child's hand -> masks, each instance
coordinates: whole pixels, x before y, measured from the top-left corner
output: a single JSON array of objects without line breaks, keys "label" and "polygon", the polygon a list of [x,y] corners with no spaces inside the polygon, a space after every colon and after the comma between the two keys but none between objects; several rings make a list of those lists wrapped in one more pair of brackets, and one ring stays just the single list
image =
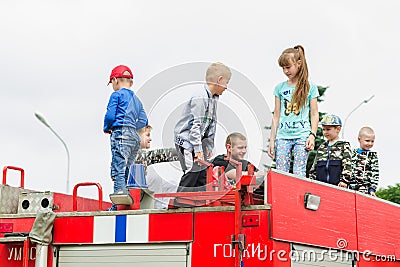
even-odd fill
[{"label": "child's hand", "polygon": [[204,157],[203,152],[195,152],[195,158],[202,160],[204,160]]},{"label": "child's hand", "polygon": [[310,151],[314,149],[315,145],[315,137],[312,135],[311,135],[307,138],[306,145],[306,150]]},{"label": "child's hand", "polygon": [[342,187],[347,188],[347,184],[343,182],[341,182],[337,185],[340,187]]},{"label": "child's hand", "polygon": [[270,158],[271,156],[272,160],[275,156],[275,142],[270,142],[268,149],[268,154]]}]

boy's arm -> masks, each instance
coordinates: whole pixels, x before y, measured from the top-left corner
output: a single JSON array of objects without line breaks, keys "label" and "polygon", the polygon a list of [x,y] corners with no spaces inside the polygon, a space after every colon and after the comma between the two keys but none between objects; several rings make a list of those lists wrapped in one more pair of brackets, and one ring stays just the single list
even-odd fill
[{"label": "boy's arm", "polygon": [[135,162],[137,164],[141,164],[145,166],[146,168],[149,164],[149,151],[146,149],[139,149],[139,150],[136,157]]},{"label": "boy's arm", "polygon": [[175,148],[164,148],[160,149],[157,149],[149,151],[148,158],[149,162],[148,165],[149,165],[162,162],[166,162],[177,161],[178,159],[178,157],[177,152]]},{"label": "boy's arm", "polygon": [[[207,149],[205,156],[206,158],[210,158],[212,156],[211,154],[213,150],[214,146],[214,141],[216,129],[216,125],[217,119],[216,114],[214,115],[215,120],[213,119],[209,128],[207,132],[207,138],[202,140],[202,141]],[[217,113],[216,112],[216,110],[214,110],[214,113]],[[211,134],[208,134],[209,133]]]},{"label": "boy's arm", "polygon": [[205,116],[205,108],[206,110],[205,102],[204,98],[200,97],[193,97],[190,101],[190,111],[193,116],[193,123],[191,128],[189,132],[189,141],[193,146],[195,154],[196,153],[202,152],[201,127],[202,122]]},{"label": "boy's arm", "polygon": [[351,179],[350,183],[349,188],[354,189],[356,188],[357,184],[357,173],[356,169],[357,169],[356,163],[357,161],[357,157],[358,153],[357,153],[356,149],[352,149],[351,152]]},{"label": "boy's arm", "polygon": [[324,143],[320,145],[317,150],[316,153],[314,160],[309,172],[309,178],[315,180],[317,180],[316,173],[316,166],[318,159],[320,159],[322,152],[324,148]]},{"label": "boy's arm", "polygon": [[307,139],[306,144],[306,150],[313,150],[315,146],[315,141],[316,137],[315,136],[317,132],[319,119],[319,114],[318,109],[317,98],[314,98],[310,100],[310,115],[311,127],[311,131],[313,134],[310,133]]},{"label": "boy's arm", "polygon": [[148,166],[152,164],[163,162],[167,162],[176,161],[178,160],[177,152],[175,148],[161,148],[163,149],[159,149],[149,150],[143,149],[139,150],[138,154],[136,158],[135,162],[143,165]]},{"label": "boy's arm", "polygon": [[138,104],[139,102],[138,109],[138,119],[136,123],[136,129],[140,129],[148,125],[148,119],[146,113],[140,100],[138,98]]},{"label": "boy's arm", "polygon": [[342,174],[340,178],[340,182],[346,184],[346,186],[350,183],[352,175],[352,153],[350,145],[348,142],[345,142],[344,145],[343,150],[342,167],[343,165]]},{"label": "boy's arm", "polygon": [[254,174],[256,178],[262,177],[266,175],[264,174],[266,174],[264,170],[256,170]]},{"label": "boy's arm", "polygon": [[314,159],[314,161],[310,169],[309,176],[310,179],[316,180],[316,168],[315,170],[317,159],[318,151],[317,149],[317,153]]},{"label": "boy's arm", "polygon": [[375,193],[378,185],[379,179],[379,166],[377,153],[373,153],[371,159],[371,184],[369,189],[368,190],[370,194],[373,193]]},{"label": "boy's arm", "polygon": [[[234,180],[236,177],[236,169],[232,169],[225,173],[225,174],[227,178],[232,179]],[[254,172],[254,176],[257,178],[262,177],[266,174],[265,173],[263,170],[258,170],[260,171]],[[242,175],[248,175],[248,171],[242,171]]]},{"label": "boy's arm", "polygon": [[113,92],[110,97],[109,102],[107,106],[107,111],[104,118],[104,122],[103,131],[106,133],[110,133],[111,128],[116,118],[116,112],[118,104],[118,96],[117,92]]},{"label": "boy's arm", "polygon": [[232,169],[227,172],[225,172],[226,177],[230,179],[235,179],[236,177],[236,169]]}]

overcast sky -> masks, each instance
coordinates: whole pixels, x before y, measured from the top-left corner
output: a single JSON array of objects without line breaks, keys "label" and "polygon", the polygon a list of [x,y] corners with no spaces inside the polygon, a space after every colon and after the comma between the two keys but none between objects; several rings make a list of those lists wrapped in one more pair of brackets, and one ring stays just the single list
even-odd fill
[{"label": "overcast sky", "polygon": [[[98,1],[14,1],[2,0],[0,4],[0,76],[1,80],[0,115],[0,166],[13,165],[23,167],[26,172],[25,187],[34,189],[65,192],[67,157],[61,142],[33,116],[35,111],[40,111],[54,129],[67,143],[71,156],[70,175],[71,185],[84,181],[97,181],[101,183],[106,195],[111,192],[112,185],[109,176],[110,153],[108,137],[101,132],[106,106],[112,89],[106,85],[111,70],[115,65],[124,64],[131,66],[135,77],[134,90],[140,95],[152,94],[151,88],[140,89],[160,73],[170,68],[184,63],[221,61],[248,78],[264,97],[266,115],[272,110],[274,85],[286,79],[277,63],[277,58],[285,48],[300,44],[305,47],[311,81],[319,85],[329,86],[324,102],[319,105],[320,111],[338,114],[343,120],[355,107],[370,96],[376,95],[368,104],[364,104],[348,118],[344,136],[356,147],[358,129],[365,125],[372,126],[376,132],[375,150],[379,152],[381,173],[380,187],[400,182],[397,168],[399,146],[398,103],[400,94],[398,90],[400,20],[398,14],[400,2],[396,0],[383,1],[347,0],[326,1],[322,0],[302,1],[204,1]],[[243,115],[231,92],[220,97],[224,105],[230,107],[243,123],[247,115]],[[251,137],[249,159],[261,164],[259,152],[262,148],[257,138]],[[158,116],[153,112],[149,118],[154,128],[153,137],[161,136],[164,125],[155,125]],[[155,139],[152,147],[171,146],[173,143]],[[156,107],[165,115],[171,112],[169,105]],[[246,133],[259,131],[250,122],[245,128]],[[9,175],[9,184],[18,184],[17,176]],[[219,111],[219,119],[226,120],[229,115]],[[223,144],[218,144],[216,153],[223,153]],[[220,130],[218,140],[223,140],[225,132]],[[251,95],[240,95],[245,99],[251,99]],[[84,195],[93,192],[83,190]],[[143,103],[148,106],[154,103]]]}]

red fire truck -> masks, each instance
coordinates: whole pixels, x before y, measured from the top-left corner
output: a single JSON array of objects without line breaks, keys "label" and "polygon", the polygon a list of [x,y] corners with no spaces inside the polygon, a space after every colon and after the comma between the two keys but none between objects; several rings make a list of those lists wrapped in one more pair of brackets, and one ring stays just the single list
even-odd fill
[{"label": "red fire truck", "polygon": [[[224,266],[341,266],[365,266],[400,267],[400,206],[383,200],[348,190],[273,170],[269,171],[265,179],[264,194],[254,194],[255,180],[251,171],[246,175],[238,174],[236,187],[228,190],[210,178],[211,172],[209,167],[207,190],[202,192],[185,192],[170,194],[159,194],[154,197],[171,197],[178,207],[163,210],[139,208],[141,189],[130,190],[134,203],[117,211],[105,211],[111,203],[103,201],[101,185],[94,183],[83,183],[76,185],[72,196],[51,192],[37,192],[24,189],[24,172],[21,168],[6,166],[3,171],[3,183],[0,188],[0,267],[41,267],[45,266],[70,267],[130,266],[153,267],[171,266],[175,267]],[[52,231],[50,241],[36,240],[32,232],[41,229],[39,214],[54,214],[52,224],[43,226],[43,232]],[[82,186],[97,186],[99,194],[98,200],[77,197],[77,189]],[[21,187],[8,187],[6,177],[9,170],[21,172]]]}]

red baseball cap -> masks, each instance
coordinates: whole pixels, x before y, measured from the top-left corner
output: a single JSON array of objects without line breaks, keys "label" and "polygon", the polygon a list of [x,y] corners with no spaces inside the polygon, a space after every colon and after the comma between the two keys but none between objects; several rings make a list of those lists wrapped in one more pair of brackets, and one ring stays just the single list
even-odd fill
[{"label": "red baseball cap", "polygon": [[[133,77],[133,76],[132,72],[130,68],[124,65],[119,65],[114,68],[111,73],[109,83],[107,84],[110,84],[113,78],[128,78],[132,79]],[[127,71],[130,74],[126,74]]]}]

